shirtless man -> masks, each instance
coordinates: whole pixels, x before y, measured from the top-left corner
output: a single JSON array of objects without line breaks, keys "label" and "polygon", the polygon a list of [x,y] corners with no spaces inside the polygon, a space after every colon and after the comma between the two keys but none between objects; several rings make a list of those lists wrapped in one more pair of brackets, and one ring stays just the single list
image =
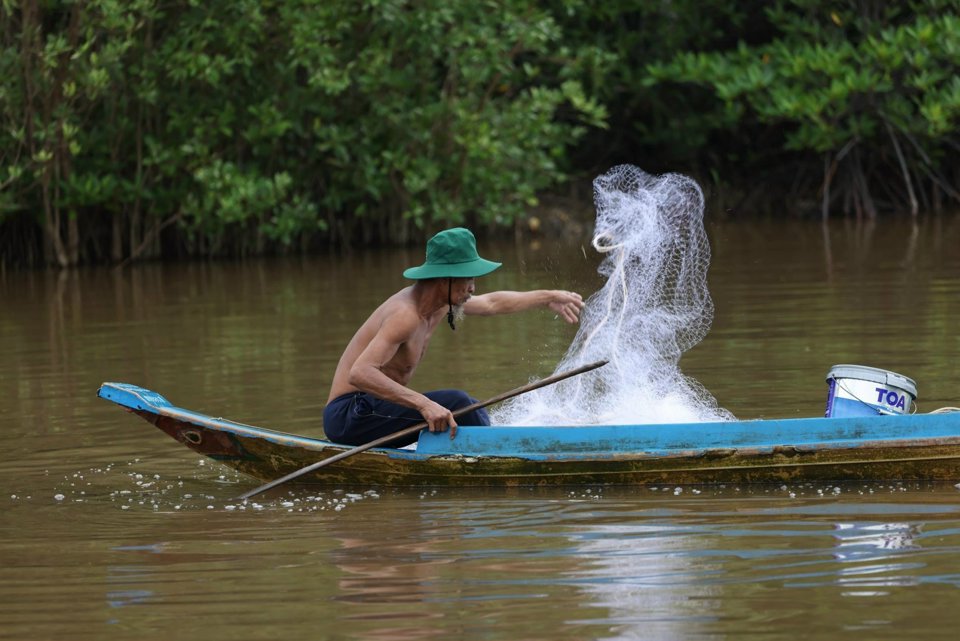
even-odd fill
[{"label": "shirtless man", "polygon": [[[458,318],[465,314],[482,316],[511,313],[539,307],[549,308],[569,323],[577,322],[584,302],[578,293],[554,290],[539,290],[523,292],[501,291],[474,296],[475,279],[496,270],[501,264],[483,259],[478,255],[474,235],[465,228],[453,228],[439,233],[428,241],[425,264],[405,270],[404,276],[417,282],[393,295],[377,308],[351,339],[338,364],[324,413],[324,431],[331,441],[348,445],[361,445],[423,421],[427,422],[431,431],[451,430],[452,437],[458,425],[451,412],[477,402],[463,391],[452,389],[421,393],[406,387],[425,352],[435,330],[445,318],[453,329]],[[489,425],[489,416],[483,408],[460,416],[461,423],[468,425]],[[416,442],[417,434],[390,443],[394,448]]]}]

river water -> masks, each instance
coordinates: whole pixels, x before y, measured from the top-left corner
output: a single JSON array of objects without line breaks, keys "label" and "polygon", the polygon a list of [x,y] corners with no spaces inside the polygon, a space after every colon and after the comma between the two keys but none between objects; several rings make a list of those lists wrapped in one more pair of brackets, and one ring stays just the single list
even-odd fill
[{"label": "river water", "polygon": [[[101,381],[125,381],[156,390],[181,407],[311,437],[322,435],[320,416],[335,363],[352,332],[380,300],[404,284],[399,272],[422,261],[422,250],[360,250],[346,255],[55,272],[0,272],[0,481],[0,639],[35,639],[621,639],[955,638],[960,610],[960,490],[951,484],[917,485],[887,480],[851,485],[514,489],[283,489],[244,507],[233,498],[258,484],[193,454],[135,416],[95,397]],[[749,221],[709,225],[713,260],[708,280],[717,310],[712,330],[681,364],[739,418],[816,416],[825,410],[827,370],[839,362],[893,369],[918,381],[920,412],[960,403],[960,218],[932,218],[915,227],[901,220],[869,225]],[[441,328],[413,383],[419,390],[457,385],[484,399],[550,373],[576,331],[546,311],[506,317],[469,319],[454,333]],[[481,289],[556,287],[591,293],[600,283],[588,237],[566,241],[481,242],[481,253],[504,261],[504,268],[477,283]]]}]

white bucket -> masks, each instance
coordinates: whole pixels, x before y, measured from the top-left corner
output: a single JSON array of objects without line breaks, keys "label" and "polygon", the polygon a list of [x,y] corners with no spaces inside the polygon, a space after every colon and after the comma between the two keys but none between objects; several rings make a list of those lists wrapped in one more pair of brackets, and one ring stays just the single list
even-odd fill
[{"label": "white bucket", "polygon": [[917,397],[917,385],[912,379],[890,371],[859,365],[840,364],[832,367],[826,378],[828,385],[828,396],[825,417],[870,416],[911,413],[912,405]]}]

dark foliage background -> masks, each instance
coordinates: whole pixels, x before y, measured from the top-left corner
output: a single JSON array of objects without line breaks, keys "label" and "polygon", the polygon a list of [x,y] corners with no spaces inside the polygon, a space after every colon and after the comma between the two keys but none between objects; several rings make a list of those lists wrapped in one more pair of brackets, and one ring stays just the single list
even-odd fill
[{"label": "dark foliage background", "polygon": [[797,0],[759,1],[501,0],[337,0],[75,1],[3,0],[0,4],[0,261],[8,265],[115,263],[158,257],[242,255],[421,239],[444,225],[468,224],[486,232],[515,226],[554,196],[574,194],[587,201],[589,180],[612,165],[628,161],[652,172],[676,171],[696,176],[720,213],[786,216],[916,216],[954,206],[960,196],[957,127],[960,103],[960,0],[912,2]]}]

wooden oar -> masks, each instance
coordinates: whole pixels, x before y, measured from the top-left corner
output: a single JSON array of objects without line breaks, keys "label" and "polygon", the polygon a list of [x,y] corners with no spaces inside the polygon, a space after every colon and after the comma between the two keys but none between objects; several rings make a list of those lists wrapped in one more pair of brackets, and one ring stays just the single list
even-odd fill
[{"label": "wooden oar", "polygon": [[[238,497],[245,500],[263,492],[313,471],[367,450],[386,444],[398,438],[419,432],[428,426],[425,421],[416,425],[409,427],[317,462],[259,487]],[[485,401],[475,403],[455,411],[451,413],[455,417],[555,383],[570,377],[584,373],[605,365],[608,361],[602,360],[554,375],[491,398]]]}]

